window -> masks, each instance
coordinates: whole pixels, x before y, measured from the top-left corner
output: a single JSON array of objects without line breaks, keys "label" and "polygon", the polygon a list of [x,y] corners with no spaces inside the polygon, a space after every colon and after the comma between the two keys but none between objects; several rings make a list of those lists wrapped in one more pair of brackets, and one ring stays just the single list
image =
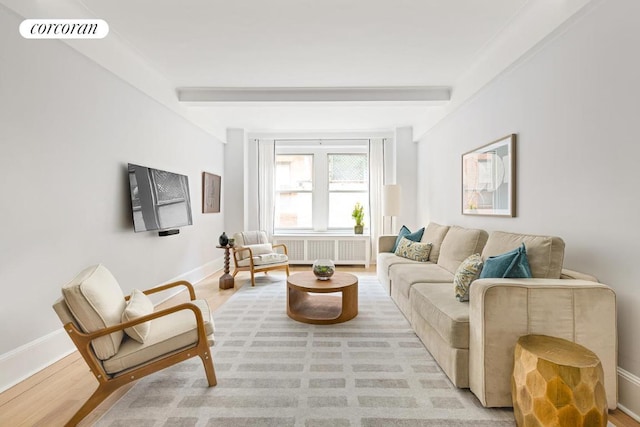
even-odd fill
[{"label": "window", "polygon": [[328,177],[329,199],[329,209],[328,222],[329,228],[347,228],[354,226],[354,221],[351,216],[354,205],[358,202],[367,208],[368,204],[368,167],[367,154],[353,153],[347,154],[328,154]]},{"label": "window", "polygon": [[365,227],[368,223],[368,193],[369,181],[368,148],[367,141],[276,141],[275,194],[275,232],[316,231],[351,231],[355,223],[351,216],[354,205],[359,201],[365,208]]},{"label": "window", "polygon": [[276,181],[276,199],[275,208],[276,228],[296,229],[301,228],[312,229],[312,202],[313,180],[313,155],[276,155],[275,177]]}]

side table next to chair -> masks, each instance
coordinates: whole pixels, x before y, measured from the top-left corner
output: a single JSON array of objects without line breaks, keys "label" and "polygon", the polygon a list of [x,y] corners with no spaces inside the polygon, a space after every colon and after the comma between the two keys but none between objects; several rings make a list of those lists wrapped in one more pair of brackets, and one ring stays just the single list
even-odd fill
[{"label": "side table next to chair", "polygon": [[230,250],[232,246],[228,245],[223,246],[219,245],[215,247],[225,250],[224,261],[224,274],[220,277],[219,282],[219,289],[229,289],[234,287],[234,277],[229,274],[230,270],[229,268],[230,264]]}]

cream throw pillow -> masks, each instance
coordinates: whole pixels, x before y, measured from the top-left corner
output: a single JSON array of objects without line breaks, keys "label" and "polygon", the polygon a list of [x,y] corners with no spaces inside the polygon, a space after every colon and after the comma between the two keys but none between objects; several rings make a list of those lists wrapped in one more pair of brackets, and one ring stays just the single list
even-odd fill
[{"label": "cream throw pillow", "polygon": [[[141,291],[137,289],[134,289],[131,294],[130,298],[122,315],[122,322],[128,321],[150,314],[154,312],[154,306],[150,299]],[[143,344],[149,333],[151,322],[149,321],[125,329],[125,332],[129,337]]]}]

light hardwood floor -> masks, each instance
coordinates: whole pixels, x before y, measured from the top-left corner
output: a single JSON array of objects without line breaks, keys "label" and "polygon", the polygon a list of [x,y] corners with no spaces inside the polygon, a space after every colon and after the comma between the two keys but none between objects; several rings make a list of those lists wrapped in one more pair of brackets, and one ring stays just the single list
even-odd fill
[{"label": "light hardwood floor", "polygon": [[[80,407],[96,388],[97,382],[78,353],[75,352],[8,390],[0,394],[0,426],[63,426]],[[236,278],[236,288],[224,290],[218,289],[218,279],[222,273],[218,273],[207,278],[195,285],[197,296],[207,300],[212,310],[219,308],[239,287],[250,286],[248,274],[239,274]],[[90,426],[115,404],[134,384],[131,384],[120,389],[83,420],[80,426]],[[609,419],[616,427],[638,427],[640,424],[619,410],[609,412]],[[375,275],[375,266],[368,269],[361,267],[346,267],[340,266],[340,270],[360,274]],[[164,304],[173,304],[177,301],[186,300],[186,296],[182,293]],[[307,271],[309,266],[292,267],[292,271]]]}]

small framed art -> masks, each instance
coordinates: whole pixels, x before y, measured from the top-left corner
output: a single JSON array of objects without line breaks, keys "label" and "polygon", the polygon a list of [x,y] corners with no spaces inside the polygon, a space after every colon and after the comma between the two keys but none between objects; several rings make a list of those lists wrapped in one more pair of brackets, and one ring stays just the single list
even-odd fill
[{"label": "small framed art", "polygon": [[221,176],[213,174],[207,172],[203,172],[203,189],[202,212],[205,213],[220,213],[221,181]]}]

